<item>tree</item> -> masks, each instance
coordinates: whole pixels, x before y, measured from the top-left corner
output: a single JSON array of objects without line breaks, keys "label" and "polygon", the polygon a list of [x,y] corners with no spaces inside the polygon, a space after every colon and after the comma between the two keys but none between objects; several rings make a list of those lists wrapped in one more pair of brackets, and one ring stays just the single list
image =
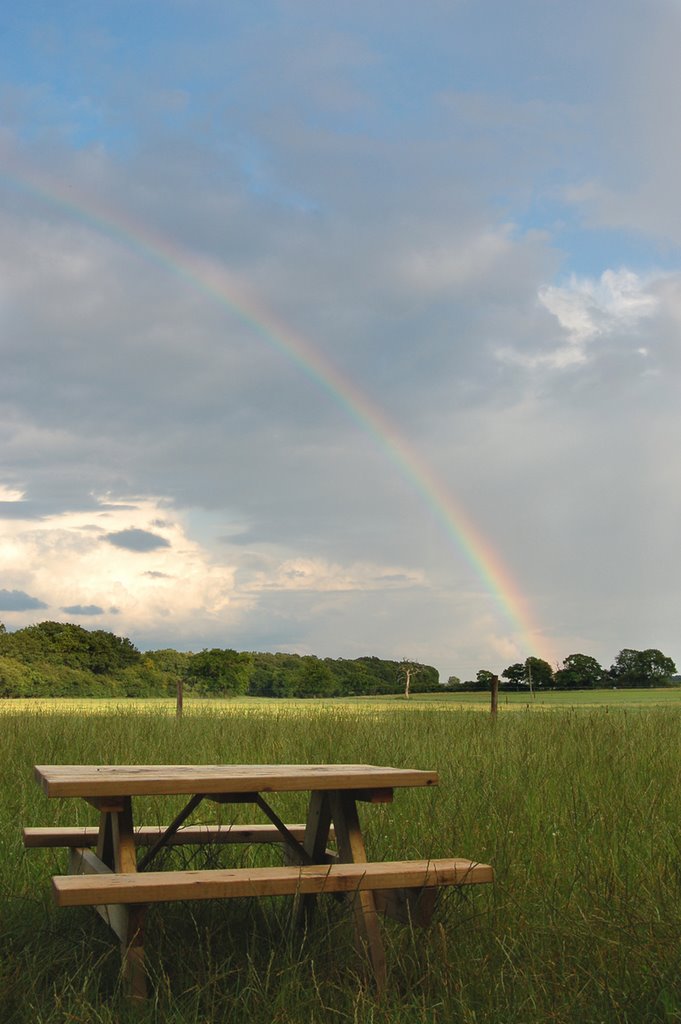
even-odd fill
[{"label": "tree", "polygon": [[549,663],[539,657],[529,656],[524,663],[516,662],[506,668],[502,673],[502,677],[509,681],[503,688],[511,690],[518,690],[527,687],[531,689],[538,688],[547,688],[553,684],[553,672]]},{"label": "tree", "polygon": [[215,648],[210,650],[206,649],[192,656],[187,667],[187,678],[194,683],[199,692],[214,695],[230,695],[246,692],[251,662],[249,655],[239,653],[231,649],[224,650]]},{"label": "tree", "polygon": [[150,661],[157,670],[175,677],[184,675],[193,656],[190,653],[177,651],[171,648],[152,650],[146,652],[144,657]]},{"label": "tree", "polygon": [[30,665],[47,663],[91,672],[97,675],[116,673],[140,662],[142,656],[129,639],[103,630],[90,631],[77,624],[46,621],[9,633],[0,632],[0,653]]},{"label": "tree", "polygon": [[646,687],[670,685],[672,678],[676,672],[676,667],[672,659],[664,655],[658,649],[648,649],[641,651],[630,649],[623,649],[618,655],[610,671],[610,675],[621,687]]},{"label": "tree", "polygon": [[114,672],[135,664],[141,661],[141,654],[128,638],[120,637],[105,630],[96,630],[91,632],[85,631],[87,638],[86,644],[87,654],[86,667],[96,674],[104,674]]},{"label": "tree", "polygon": [[605,675],[605,671],[596,659],[590,656],[578,653],[570,655],[564,659],[563,667],[556,672],[554,679],[556,686],[561,689],[588,689],[597,687],[602,684]]},{"label": "tree", "polygon": [[502,673],[502,677],[508,680],[508,688],[517,690],[527,685],[525,666],[523,663],[517,662],[507,667]]},{"label": "tree", "polygon": [[409,700],[411,692],[411,681],[413,677],[417,675],[420,669],[419,665],[405,658],[403,658],[400,667],[400,672],[404,680],[404,698]]},{"label": "tree", "polygon": [[299,669],[292,687],[292,695],[296,697],[324,697],[333,696],[336,690],[332,673],[328,665],[317,657],[308,655],[300,658],[299,663]]},{"label": "tree", "polygon": [[543,659],[531,656],[525,660],[525,673],[527,681],[531,688],[546,688],[551,686],[553,682],[553,671],[549,663]]},{"label": "tree", "polygon": [[480,669],[476,675],[476,680],[479,685],[479,690],[491,690],[491,685],[495,674],[488,670]]},{"label": "tree", "polygon": [[456,690],[460,688],[461,684],[461,679],[454,675],[448,677],[447,682],[444,687],[447,690]]}]

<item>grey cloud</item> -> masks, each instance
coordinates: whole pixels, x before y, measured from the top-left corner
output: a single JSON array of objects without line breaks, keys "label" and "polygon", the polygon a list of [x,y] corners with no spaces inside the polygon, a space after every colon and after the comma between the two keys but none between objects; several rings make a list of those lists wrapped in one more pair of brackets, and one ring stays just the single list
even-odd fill
[{"label": "grey cloud", "polygon": [[241,532],[222,535],[217,537],[216,539],[220,544],[229,545],[245,546],[253,543],[256,539],[251,531],[245,531]]},{"label": "grey cloud", "polygon": [[24,611],[38,609],[43,609],[49,607],[46,603],[20,590],[8,590],[4,588],[0,590],[0,611]]},{"label": "grey cloud", "polygon": [[44,514],[44,509],[36,503],[25,501],[0,501],[0,519],[12,520],[17,519],[40,519]]},{"label": "grey cloud", "polygon": [[[61,611],[71,615],[82,616],[98,616],[104,614],[104,609],[97,605],[85,605],[75,604],[77,605],[66,606],[61,608]],[[108,610],[111,612],[114,610],[110,609]]]},{"label": "grey cloud", "polygon": [[165,538],[146,530],[132,528],[107,534],[103,539],[117,547],[140,553],[147,552],[161,548],[170,547],[170,542]]}]

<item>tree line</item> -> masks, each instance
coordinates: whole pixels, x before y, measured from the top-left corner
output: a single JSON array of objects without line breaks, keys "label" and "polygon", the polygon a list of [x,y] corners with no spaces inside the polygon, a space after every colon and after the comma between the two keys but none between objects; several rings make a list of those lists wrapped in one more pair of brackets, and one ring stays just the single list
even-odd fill
[{"label": "tree line", "polygon": [[0,623],[0,697],[65,696],[165,696],[174,694],[181,679],[188,692],[200,696],[324,697],[404,693],[407,669],[412,693],[440,691],[439,674],[434,667],[410,661],[400,662],[369,656],[352,659],[321,659],[311,655],[246,652],[216,648],[193,653],[165,649],[141,653],[130,640],[103,630],[90,631],[73,623],[44,622],[11,632]]},{"label": "tree line", "polygon": [[[556,689],[563,690],[593,689],[603,687],[644,688],[673,685],[677,669],[673,661],[657,649],[638,650],[625,648],[619,652],[610,668],[606,669],[592,656],[581,654],[572,654],[565,659],[561,668],[554,670],[548,662],[538,657],[529,657],[523,662],[517,662],[507,667],[501,674],[498,687],[502,691],[522,691]],[[451,691],[489,691],[494,674],[488,670],[482,669],[477,672],[475,680],[461,682],[455,675],[449,678],[446,688]]]},{"label": "tree line", "polygon": [[[63,696],[165,696],[174,694],[179,680],[196,696],[332,697],[451,691],[490,690],[493,673],[482,668],[473,680],[462,682],[453,675],[442,688],[436,668],[408,660],[397,661],[368,656],[352,659],[335,659],[284,653],[238,652],[232,649],[213,648],[194,653],[165,649],[141,653],[129,639],[104,630],[88,630],[78,625],[48,621],[10,632],[0,622],[0,697]],[[674,661],[656,649],[639,650],[622,649],[609,669],[603,668],[593,656],[570,654],[555,672],[547,661],[534,656],[508,666],[501,674],[500,691],[571,690],[614,686],[633,688],[673,685],[676,672]]]}]

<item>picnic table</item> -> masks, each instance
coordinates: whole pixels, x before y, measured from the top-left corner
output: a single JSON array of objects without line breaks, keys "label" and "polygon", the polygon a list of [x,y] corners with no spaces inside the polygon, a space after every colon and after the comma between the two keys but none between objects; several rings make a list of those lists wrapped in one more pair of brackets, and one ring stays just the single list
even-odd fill
[{"label": "picnic table", "polygon": [[[82,798],[99,810],[99,826],[24,828],[25,846],[69,848],[69,874],[52,877],[54,899],[59,906],[93,905],[120,940],[127,986],[132,997],[145,998],[144,929],[146,906],[155,902],[292,894],[296,899],[295,916],[300,921],[310,914],[319,893],[346,893],[353,899],[357,936],[369,955],[379,991],[386,985],[386,963],[379,921],[381,913],[412,923],[428,923],[438,886],[492,882],[493,868],[464,858],[368,862],[357,806],[358,802],[390,803],[395,787],[436,787],[439,775],[433,771],[365,765],[38,765],[34,776],[49,798]],[[273,867],[154,871],[148,869],[163,848],[181,844],[201,844],[278,843],[284,852],[284,865]],[[202,800],[226,804],[253,803],[269,821],[245,825],[185,825]],[[189,796],[187,803],[169,825],[135,826],[133,816],[134,796]],[[309,792],[306,823],[286,825],[269,802],[272,793]]]}]

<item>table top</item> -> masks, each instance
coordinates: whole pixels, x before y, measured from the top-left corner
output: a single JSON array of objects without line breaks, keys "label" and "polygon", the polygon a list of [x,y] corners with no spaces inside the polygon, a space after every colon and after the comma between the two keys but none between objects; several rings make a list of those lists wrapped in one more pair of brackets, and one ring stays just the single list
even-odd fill
[{"label": "table top", "polygon": [[279,765],[183,765],[36,765],[35,777],[48,797],[79,796],[84,797],[274,792],[341,789],[348,790],[428,786],[438,785],[438,774],[434,771],[353,764]]}]

